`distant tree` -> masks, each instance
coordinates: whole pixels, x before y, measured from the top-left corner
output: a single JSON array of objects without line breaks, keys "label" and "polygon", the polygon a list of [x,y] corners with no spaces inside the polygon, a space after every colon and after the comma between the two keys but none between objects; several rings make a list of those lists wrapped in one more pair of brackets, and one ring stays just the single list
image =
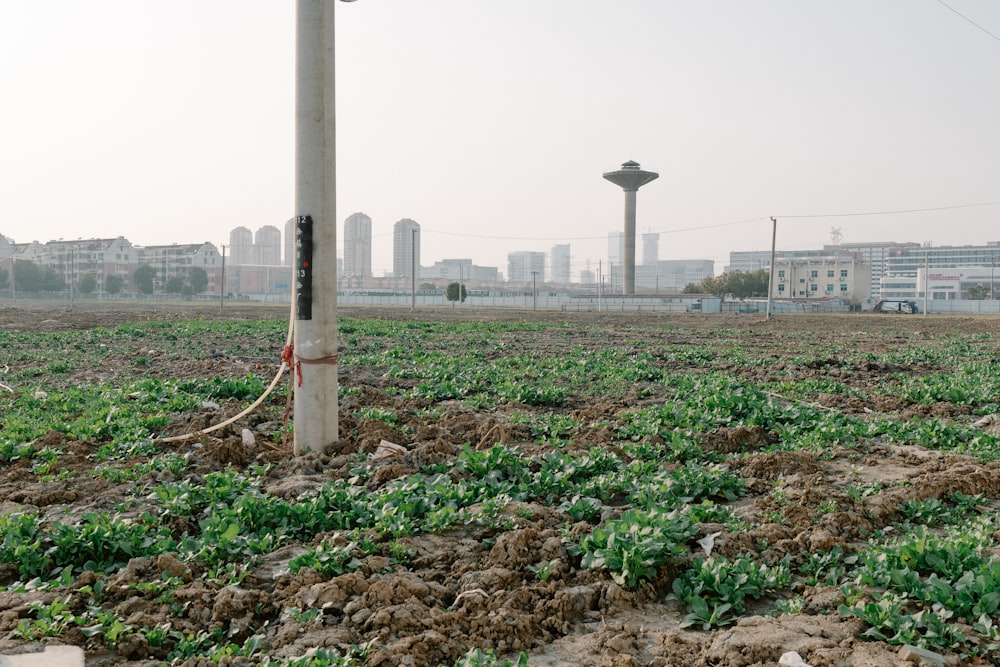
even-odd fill
[{"label": "distant tree", "polygon": [[14,276],[15,286],[18,291],[29,292],[37,292],[42,291],[44,280],[44,271],[33,262],[29,260],[15,260],[14,269]]},{"label": "distant tree", "polygon": [[10,277],[8,269],[0,269],[0,289],[9,289],[10,285]]},{"label": "distant tree", "polygon": [[64,291],[67,287],[66,280],[62,274],[52,269],[48,269],[44,271],[42,278],[42,291],[53,292]]},{"label": "distant tree", "polygon": [[736,298],[761,297],[766,296],[768,291],[769,273],[762,269],[752,272],[735,271],[715,277],[708,277],[697,284],[690,284],[685,287],[684,293],[692,293],[712,294],[719,296],[731,295]]},{"label": "distant tree", "polygon": [[969,287],[966,292],[966,298],[970,300],[983,300],[989,297],[989,286],[978,284]]},{"label": "distant tree", "polygon": [[169,278],[166,284],[166,292],[170,294],[181,294],[186,285],[183,278],[179,276]]},{"label": "distant tree", "polygon": [[192,293],[197,294],[204,292],[208,285],[208,276],[206,271],[200,267],[192,267],[189,273],[188,280]]},{"label": "distant tree", "polygon": [[446,300],[452,302],[461,300],[461,303],[465,301],[467,296],[467,292],[464,285],[457,282],[452,282],[447,285],[445,293]]},{"label": "distant tree", "polygon": [[436,285],[432,283],[428,282],[424,282],[419,285],[418,289],[422,291],[429,291],[437,289]]},{"label": "distant tree", "polygon": [[148,295],[153,293],[154,289],[154,279],[156,275],[156,269],[149,265],[142,265],[137,268],[134,274],[135,283],[139,292]]},{"label": "distant tree", "polygon": [[96,278],[92,275],[89,274],[84,276],[79,280],[77,288],[81,294],[91,294],[96,290],[97,284]]},{"label": "distant tree", "polygon": [[109,294],[117,294],[121,292],[123,287],[123,281],[119,276],[115,275],[106,276],[105,283],[105,292]]}]

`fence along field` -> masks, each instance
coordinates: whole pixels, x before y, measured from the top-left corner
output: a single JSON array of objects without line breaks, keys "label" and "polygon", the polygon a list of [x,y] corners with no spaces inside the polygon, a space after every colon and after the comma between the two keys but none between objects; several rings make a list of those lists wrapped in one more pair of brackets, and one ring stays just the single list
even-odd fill
[{"label": "fence along field", "polygon": [[[569,314],[516,314],[511,320],[447,321],[450,314],[352,310],[340,323],[342,440],[322,454],[291,457],[285,388],[231,427],[180,444],[161,441],[234,416],[260,394],[277,368],[286,325],[278,311],[238,311],[221,320],[206,311],[135,313],[6,311],[0,309],[0,401],[0,652],[12,653],[55,642],[84,646],[89,664],[438,665],[764,665],[794,650],[810,665],[904,664],[899,651],[922,651],[974,664],[997,664],[1000,566],[997,562],[998,442],[990,415],[998,413],[997,320],[852,315],[776,318]],[[403,446],[402,454],[375,458],[383,440]]]}]

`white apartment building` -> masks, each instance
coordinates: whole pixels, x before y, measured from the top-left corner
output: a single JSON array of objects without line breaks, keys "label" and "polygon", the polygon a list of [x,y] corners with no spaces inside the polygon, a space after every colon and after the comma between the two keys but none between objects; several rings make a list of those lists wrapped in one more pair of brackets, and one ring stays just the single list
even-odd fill
[{"label": "white apartment building", "polygon": [[250,229],[244,226],[239,226],[231,230],[229,237],[229,255],[228,263],[231,265],[251,265],[255,263],[254,256],[254,249],[253,234]]},{"label": "white apartment building", "polygon": [[272,225],[265,225],[258,229],[255,235],[253,252],[256,264],[264,266],[281,266],[281,233],[279,229]]},{"label": "white apartment building", "polygon": [[344,249],[344,277],[349,278],[360,279],[372,276],[372,219],[364,213],[357,212],[351,215],[345,220]]},{"label": "white apartment building", "polygon": [[857,259],[836,256],[796,259],[775,259],[775,269],[772,297],[795,299],[830,298],[838,298],[849,304],[858,304],[867,302],[870,296],[871,277],[869,264]]},{"label": "white apartment building", "polygon": [[548,279],[550,282],[558,284],[570,284],[571,265],[570,244],[558,244],[553,246],[550,252]]},{"label": "white apartment building", "polygon": [[420,253],[420,225],[412,219],[404,218],[395,223],[393,237],[393,276],[397,278],[412,278],[414,274],[420,275],[421,258]]},{"label": "white apartment building", "polygon": [[545,252],[519,251],[508,253],[508,282],[517,283],[530,283],[535,282],[540,283],[544,281],[545,273]]}]

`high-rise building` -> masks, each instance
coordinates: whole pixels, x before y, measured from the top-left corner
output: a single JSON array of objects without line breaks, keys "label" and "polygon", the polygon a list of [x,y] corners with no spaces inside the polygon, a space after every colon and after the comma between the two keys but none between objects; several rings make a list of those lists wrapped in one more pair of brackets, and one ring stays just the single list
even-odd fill
[{"label": "high-rise building", "polygon": [[411,278],[415,275],[419,277],[420,273],[420,225],[411,219],[405,218],[395,223],[394,227],[393,258],[393,275],[397,278]]},{"label": "high-rise building", "polygon": [[294,249],[295,245],[295,228],[296,218],[293,217],[286,221],[284,235],[284,250],[283,265],[288,266],[292,266],[295,253]]},{"label": "high-rise building", "polygon": [[344,248],[344,276],[350,278],[363,278],[372,276],[372,219],[360,211],[349,216],[345,221]]},{"label": "high-rise building", "polygon": [[622,266],[624,259],[624,232],[616,231],[608,232],[608,261],[613,266]]},{"label": "high-rise building", "polygon": [[544,282],[545,252],[519,251],[508,253],[508,281],[516,283]]},{"label": "high-rise building", "polygon": [[570,244],[558,244],[553,246],[550,253],[549,272],[549,280],[554,283],[561,284],[568,284],[570,281]]},{"label": "high-rise building", "polygon": [[254,252],[253,235],[250,229],[244,226],[240,226],[231,230],[229,238],[231,265],[250,265],[254,263]]},{"label": "high-rise building", "polygon": [[277,266],[281,265],[281,233],[279,229],[272,225],[265,225],[258,229],[255,236],[254,245],[254,255],[256,264],[264,266]]},{"label": "high-rise building", "polygon": [[659,247],[660,233],[646,233],[642,235],[642,265],[655,265],[659,260]]}]

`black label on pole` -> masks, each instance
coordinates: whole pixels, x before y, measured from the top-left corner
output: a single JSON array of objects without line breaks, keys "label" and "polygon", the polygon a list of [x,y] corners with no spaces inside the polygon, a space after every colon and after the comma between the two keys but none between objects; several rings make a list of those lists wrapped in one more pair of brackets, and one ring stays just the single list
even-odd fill
[{"label": "black label on pole", "polygon": [[296,296],[296,320],[312,320],[312,308],[313,246],[313,221],[311,216],[298,216],[296,220],[296,259],[295,274]]}]

